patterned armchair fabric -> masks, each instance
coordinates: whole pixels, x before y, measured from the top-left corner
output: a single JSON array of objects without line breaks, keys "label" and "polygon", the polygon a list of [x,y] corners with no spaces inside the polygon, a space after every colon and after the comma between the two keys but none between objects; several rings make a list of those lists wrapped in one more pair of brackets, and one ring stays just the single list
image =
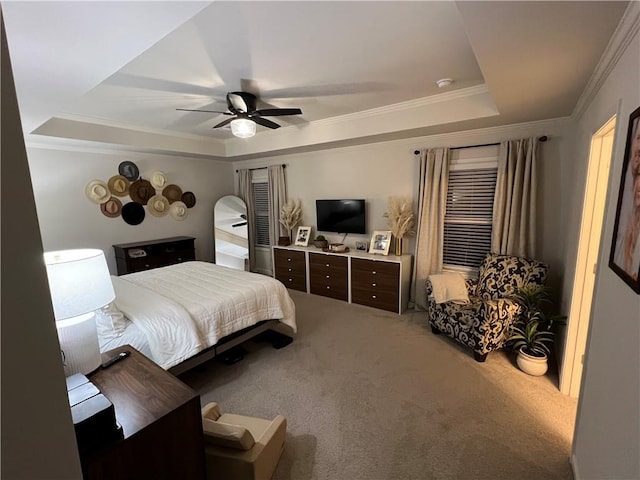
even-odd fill
[{"label": "patterned armchair fabric", "polygon": [[541,262],[519,257],[489,253],[481,263],[478,280],[466,280],[470,303],[466,304],[459,304],[451,302],[436,304],[433,297],[431,281],[426,280],[427,310],[428,319],[434,333],[444,333],[461,343],[473,349],[475,360],[484,361],[489,352],[503,347],[511,326],[520,312],[520,306],[512,299],[519,288],[530,284],[545,285],[548,266]]}]

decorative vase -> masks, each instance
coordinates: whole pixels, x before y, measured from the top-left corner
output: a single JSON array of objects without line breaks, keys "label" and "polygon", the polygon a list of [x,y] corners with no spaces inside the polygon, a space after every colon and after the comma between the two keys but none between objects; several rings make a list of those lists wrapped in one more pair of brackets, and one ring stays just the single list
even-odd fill
[{"label": "decorative vase", "polygon": [[291,244],[290,239],[290,237],[282,236],[280,236],[278,242],[278,246],[288,246]]},{"label": "decorative vase", "polygon": [[547,356],[540,357],[531,355],[526,353],[520,348],[516,361],[519,368],[526,373],[533,376],[543,376],[547,371],[548,367]]},{"label": "decorative vase", "polygon": [[402,238],[397,238],[396,236],[395,241],[395,255],[399,255],[398,256],[402,255]]}]

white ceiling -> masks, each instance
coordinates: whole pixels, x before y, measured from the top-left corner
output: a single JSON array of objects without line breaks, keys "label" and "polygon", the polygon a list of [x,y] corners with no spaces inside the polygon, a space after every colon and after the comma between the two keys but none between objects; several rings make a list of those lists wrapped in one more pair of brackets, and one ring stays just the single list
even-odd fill
[{"label": "white ceiling", "polygon": [[[24,130],[30,140],[75,142],[135,150],[234,159],[336,145],[368,142],[378,138],[395,138],[567,116],[571,114],[628,2],[268,2],[72,2],[2,2],[3,11]],[[176,108],[226,109],[224,94],[239,90],[258,94],[260,107],[300,107],[304,115],[271,118],[284,127],[273,131],[259,126],[257,136],[244,140],[233,138],[228,128],[212,130],[212,126],[226,118],[217,114],[180,112]],[[441,90],[434,82],[448,76],[456,82]]]}]

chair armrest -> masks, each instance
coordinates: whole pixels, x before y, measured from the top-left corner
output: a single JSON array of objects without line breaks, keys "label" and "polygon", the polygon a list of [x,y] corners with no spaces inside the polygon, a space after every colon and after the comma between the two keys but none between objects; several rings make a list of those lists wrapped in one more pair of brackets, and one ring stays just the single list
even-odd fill
[{"label": "chair armrest", "polygon": [[221,414],[218,404],[215,402],[210,402],[201,409],[202,417],[213,421],[217,421]]},{"label": "chair armrest", "polygon": [[476,278],[468,278],[465,280],[467,291],[470,297],[473,296],[477,296],[476,293],[477,288],[478,284],[478,279]]},{"label": "chair armrest", "polygon": [[478,346],[478,352],[486,352],[503,347],[510,332],[513,324],[517,319],[521,311],[521,307],[517,302],[510,298],[502,298],[494,300],[483,300],[479,315],[479,319],[480,323],[474,333]]},{"label": "chair armrest", "polygon": [[278,414],[274,419],[269,426],[259,438],[255,438],[255,443],[251,449],[246,451],[209,446],[206,448],[215,448],[217,456],[223,457],[241,461],[245,463],[252,464],[265,453],[269,457],[276,458],[275,463],[277,463],[286,437],[286,418]]}]

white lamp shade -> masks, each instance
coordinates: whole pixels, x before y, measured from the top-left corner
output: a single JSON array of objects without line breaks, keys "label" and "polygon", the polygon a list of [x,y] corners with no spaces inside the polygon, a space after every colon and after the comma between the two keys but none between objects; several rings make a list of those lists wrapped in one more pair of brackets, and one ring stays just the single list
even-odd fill
[{"label": "white lamp shade", "polygon": [[110,275],[103,252],[96,249],[80,249],[49,252],[44,254],[55,319],[62,320],[91,312],[110,303],[115,297]]},{"label": "white lamp shade", "polygon": [[248,138],[254,136],[256,132],[256,123],[253,121],[246,118],[238,118],[233,120],[232,120],[230,124],[233,135],[240,138]]}]

